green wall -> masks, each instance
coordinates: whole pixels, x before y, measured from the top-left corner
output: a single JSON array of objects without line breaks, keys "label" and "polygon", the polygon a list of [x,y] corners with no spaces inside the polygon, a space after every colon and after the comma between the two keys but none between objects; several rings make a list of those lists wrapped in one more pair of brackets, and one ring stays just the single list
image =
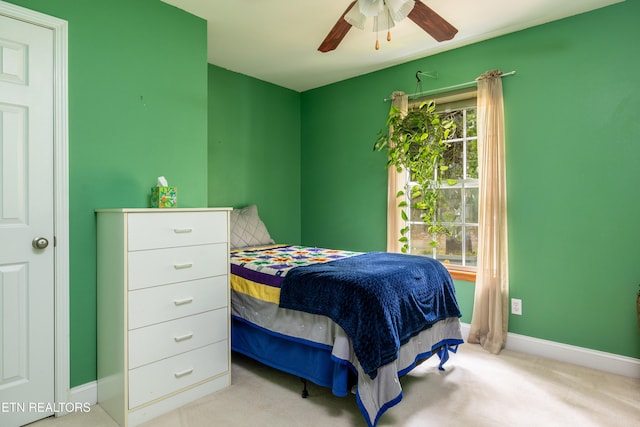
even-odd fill
[{"label": "green wall", "polygon": [[75,386],[96,380],[96,253],[94,209],[104,207],[147,207],[149,193],[158,176],[165,175],[171,184],[178,187],[178,202],[181,207],[207,206],[207,83],[206,22],[157,0],[84,0],[11,0],[15,4],[67,20],[69,24],[69,121],[70,303],[70,385]]},{"label": "green wall", "polygon": [[[640,231],[636,213],[640,203],[634,188],[640,177],[638,169],[640,126],[635,114],[640,108],[640,59],[633,49],[640,32],[634,18],[640,15],[639,0],[631,0],[604,9],[455,50],[299,94],[206,63],[206,22],[156,0],[13,0],[9,2],[69,20],[70,252],[71,387],[96,380],[95,283],[95,207],[147,207],[147,195],[157,176],[164,175],[179,188],[179,206],[242,206],[255,202],[276,241],[359,250],[385,250],[386,173],[383,156],[371,150],[377,132],[384,124],[389,105],[382,100],[394,90],[416,91],[415,71],[438,71],[438,80],[423,80],[424,90],[465,82],[492,68],[518,72],[504,81],[507,122],[511,296],[523,299],[523,316],[510,316],[510,332],[640,358],[640,343],[635,314],[635,295],[640,274],[640,265],[635,260]],[[474,287],[472,283],[456,282],[464,320],[470,322]]]},{"label": "green wall", "polygon": [[300,195],[300,93],[220,68],[209,64],[209,156],[208,161],[209,181],[208,202],[210,206],[224,206],[241,207],[251,204],[258,205],[260,216],[274,239],[281,243],[299,244],[301,239]]},{"label": "green wall", "polygon": [[[417,70],[438,72],[438,80],[423,79],[423,91],[468,82],[489,69],[516,70],[517,75],[503,78],[506,116],[510,283],[512,297],[523,299],[523,316],[510,316],[510,332],[633,357],[640,357],[640,341],[635,306],[636,294],[640,280],[640,264],[637,259],[640,236],[640,200],[636,189],[640,179],[640,120],[636,117],[640,107],[640,57],[634,44],[640,39],[640,0],[629,0],[620,4],[454,50],[302,93],[302,244],[365,250],[385,250],[386,169],[384,156],[371,150],[379,129],[384,126],[389,104],[382,101],[394,90],[416,91],[415,74]],[[457,281],[458,296],[467,322],[471,319],[474,284]]]}]

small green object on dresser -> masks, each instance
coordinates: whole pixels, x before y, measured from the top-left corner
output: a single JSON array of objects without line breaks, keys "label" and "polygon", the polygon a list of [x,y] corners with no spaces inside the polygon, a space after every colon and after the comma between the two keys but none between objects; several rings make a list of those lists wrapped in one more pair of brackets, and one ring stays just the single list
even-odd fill
[{"label": "small green object on dresser", "polygon": [[177,208],[177,187],[163,186],[157,186],[152,188],[151,201],[151,207],[156,208]]}]

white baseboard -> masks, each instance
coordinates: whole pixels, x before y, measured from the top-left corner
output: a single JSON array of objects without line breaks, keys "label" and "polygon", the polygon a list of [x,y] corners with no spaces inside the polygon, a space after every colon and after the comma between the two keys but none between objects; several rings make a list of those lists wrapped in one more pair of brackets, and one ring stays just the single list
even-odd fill
[{"label": "white baseboard", "polygon": [[60,406],[55,412],[55,417],[58,417],[66,415],[72,412],[84,412],[91,409],[88,409],[97,403],[97,381],[94,381],[69,389],[66,394],[66,399],[62,399],[56,403]]},{"label": "white baseboard", "polygon": [[76,403],[86,403],[90,405],[95,405],[97,402],[97,381],[93,381],[88,383],[75,387],[70,390],[71,402]]},{"label": "white baseboard", "polygon": [[[595,350],[555,342],[531,337],[508,332],[505,349],[538,356],[586,367],[619,375],[635,378],[640,378],[640,359],[633,358]],[[467,341],[470,325],[466,323],[461,323],[461,329],[464,341]]]}]

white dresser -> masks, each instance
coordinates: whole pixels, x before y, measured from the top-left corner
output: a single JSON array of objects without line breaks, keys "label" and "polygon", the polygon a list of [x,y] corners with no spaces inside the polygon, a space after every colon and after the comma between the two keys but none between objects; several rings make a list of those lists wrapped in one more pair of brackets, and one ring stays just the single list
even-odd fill
[{"label": "white dresser", "polygon": [[204,208],[196,209],[97,209],[97,337],[98,403],[121,426],[133,426],[160,415],[230,384],[229,259],[229,208]]}]

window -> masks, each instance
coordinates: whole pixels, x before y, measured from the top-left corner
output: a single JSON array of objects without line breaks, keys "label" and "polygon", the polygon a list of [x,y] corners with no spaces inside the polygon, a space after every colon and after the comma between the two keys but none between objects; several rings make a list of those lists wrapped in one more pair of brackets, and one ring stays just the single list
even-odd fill
[{"label": "window", "polygon": [[[438,245],[434,247],[430,244],[435,238],[426,231],[426,226],[420,218],[420,211],[412,209],[408,211],[409,221],[409,253],[433,257],[452,267],[469,267],[473,269],[477,264],[478,216],[478,165],[476,103],[476,90],[436,98],[436,106],[441,115],[451,117],[457,126],[449,141],[451,145],[444,158],[448,168],[444,173],[441,188],[441,196],[438,201],[437,219],[450,230],[450,234],[437,236]],[[410,107],[419,105],[420,100],[416,100]],[[404,179],[409,179],[409,173]]]}]

